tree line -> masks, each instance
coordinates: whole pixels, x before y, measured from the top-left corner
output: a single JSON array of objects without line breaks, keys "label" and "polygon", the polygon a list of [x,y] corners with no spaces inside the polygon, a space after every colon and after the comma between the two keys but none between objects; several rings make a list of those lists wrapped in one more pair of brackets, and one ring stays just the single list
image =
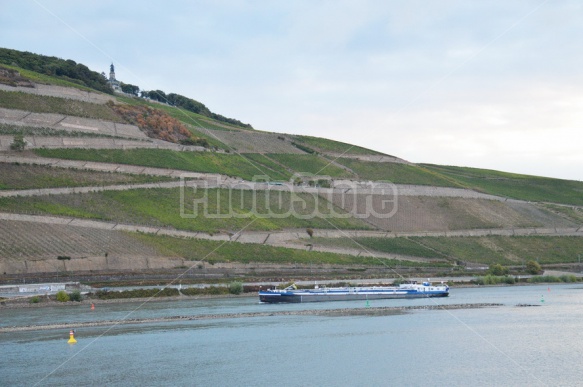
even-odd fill
[{"label": "tree line", "polygon": [[252,128],[251,124],[246,124],[236,119],[229,118],[212,112],[202,103],[187,97],[173,93],[166,94],[163,90],[155,90],[153,91],[141,91],[139,95],[143,98],[146,98],[181,108],[191,112],[199,114],[203,116],[211,118],[217,121],[223,122],[245,128]]},{"label": "tree line", "polygon": [[59,78],[103,92],[109,94],[113,94],[113,90],[102,74],[91,70],[86,66],[71,60],[66,60],[55,57],[51,57],[37,54],[4,48],[0,48],[0,63],[16,67]]}]

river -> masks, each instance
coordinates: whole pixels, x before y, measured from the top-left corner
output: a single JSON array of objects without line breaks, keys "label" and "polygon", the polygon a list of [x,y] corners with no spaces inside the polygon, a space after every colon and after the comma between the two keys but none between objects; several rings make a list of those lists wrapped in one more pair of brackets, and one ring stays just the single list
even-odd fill
[{"label": "river", "polygon": [[490,308],[409,310],[398,314],[381,316],[265,315],[258,317],[236,317],[241,313],[291,311],[322,309],[367,308],[363,302],[349,302],[271,305],[258,303],[257,298],[211,299],[145,303],[99,304],[93,312],[85,305],[0,310],[0,327],[146,318],[230,314],[233,318],[77,328],[75,345],[67,344],[68,329],[0,333],[0,385],[11,386],[31,385],[48,386],[76,385],[115,386],[226,386],[383,386],[396,385],[417,386],[436,385],[459,386],[521,386],[544,385],[576,386],[583,384],[583,284],[470,288],[452,288],[448,299],[380,300],[369,303],[370,307],[497,303],[503,305]]}]

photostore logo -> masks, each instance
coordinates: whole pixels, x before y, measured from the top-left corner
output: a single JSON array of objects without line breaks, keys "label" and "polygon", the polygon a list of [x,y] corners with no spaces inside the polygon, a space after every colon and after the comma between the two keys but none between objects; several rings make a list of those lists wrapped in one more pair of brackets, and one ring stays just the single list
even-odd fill
[{"label": "photostore logo", "polygon": [[216,219],[239,218],[282,218],[295,217],[299,219],[326,218],[390,218],[398,211],[398,196],[397,187],[389,182],[355,182],[347,180],[335,180],[327,176],[317,176],[305,173],[295,175],[287,182],[271,181],[268,176],[255,176],[252,181],[239,180],[217,176],[210,177],[197,174],[185,173],[180,176],[180,215],[184,218],[195,218],[199,217]]}]

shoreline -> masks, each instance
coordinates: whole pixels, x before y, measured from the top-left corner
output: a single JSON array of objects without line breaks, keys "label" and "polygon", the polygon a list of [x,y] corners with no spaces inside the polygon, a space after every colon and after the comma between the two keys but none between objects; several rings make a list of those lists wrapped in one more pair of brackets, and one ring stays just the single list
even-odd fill
[{"label": "shoreline", "polygon": [[[471,304],[428,305],[422,306],[382,307],[351,308],[314,310],[284,311],[273,311],[241,313],[209,314],[185,316],[174,316],[155,318],[127,319],[128,320],[111,320],[88,322],[65,323],[53,324],[4,327],[0,329],[0,333],[20,332],[46,330],[59,329],[67,329],[108,326],[172,322],[243,318],[288,316],[328,316],[332,317],[345,316],[385,316],[390,315],[403,314],[413,310],[446,310],[469,309],[490,308],[503,306],[503,304],[495,303],[476,303]],[[535,306],[533,305],[518,305],[521,306]]]},{"label": "shoreline", "polygon": [[[81,301],[76,301],[60,302],[53,299],[46,299],[44,295],[38,295],[44,299],[37,303],[31,303],[30,298],[34,296],[25,296],[17,298],[10,298],[0,299],[0,310],[5,309],[18,309],[33,308],[56,307],[72,307],[81,305],[104,304],[141,303],[160,302],[209,299],[238,298],[253,297],[258,297],[258,292],[251,292],[237,295],[231,294],[199,295],[191,296],[185,295],[161,297],[129,298],[105,299],[99,299],[85,298]],[[466,283],[457,283],[454,288],[497,287],[531,286],[544,285],[568,284],[566,283],[555,283],[551,282],[547,283],[532,283],[521,282],[513,284],[506,284],[506,283],[482,285]]]},{"label": "shoreline", "polygon": [[215,295],[207,295],[187,296],[183,295],[177,296],[160,297],[138,298],[97,299],[85,298],[81,301],[74,301],[62,302],[54,300],[46,300],[36,303],[30,303],[30,297],[15,299],[8,299],[0,300],[0,310],[5,309],[41,308],[46,307],[72,307],[82,305],[103,304],[140,303],[172,301],[211,299],[234,298],[253,297],[257,297],[257,293],[246,293],[238,295],[229,294]]}]

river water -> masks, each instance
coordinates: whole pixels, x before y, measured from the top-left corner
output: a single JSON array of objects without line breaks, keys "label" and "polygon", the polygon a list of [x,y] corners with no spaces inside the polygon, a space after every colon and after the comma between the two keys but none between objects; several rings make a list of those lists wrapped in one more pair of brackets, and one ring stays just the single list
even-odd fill
[{"label": "river water", "polygon": [[[419,386],[436,385],[459,386],[531,386],[536,385],[583,386],[583,285],[451,288],[450,297],[444,299],[378,300],[368,304],[374,307],[490,303],[502,303],[502,306],[479,309],[415,310],[389,316],[336,316],[306,315],[250,317],[78,328],[76,333],[77,345],[67,345],[68,330],[41,330],[0,334],[0,386],[38,385],[43,386],[85,385],[106,386],[228,386]],[[257,298],[234,298],[145,303],[99,304],[93,312],[85,305],[60,307],[0,310],[0,327],[12,326],[189,315],[320,309],[365,308],[363,301],[279,305],[259,304]]]}]

